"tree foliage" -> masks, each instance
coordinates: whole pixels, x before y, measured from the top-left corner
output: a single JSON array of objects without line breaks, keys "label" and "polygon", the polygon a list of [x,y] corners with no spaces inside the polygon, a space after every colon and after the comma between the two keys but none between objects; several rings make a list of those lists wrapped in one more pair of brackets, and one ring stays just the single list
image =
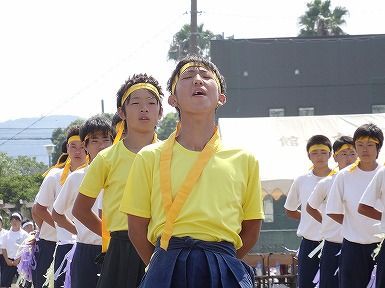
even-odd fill
[{"label": "tree foliage", "polygon": [[[168,59],[178,61],[188,55],[189,49],[189,40],[191,33],[190,24],[186,24],[173,36],[173,40],[170,46],[168,53]],[[197,28],[198,34],[197,38],[198,50],[198,54],[204,58],[208,58],[210,53],[210,40],[214,38],[224,38],[220,35],[216,35],[209,30],[204,30],[204,24],[200,24]]]},{"label": "tree foliage", "polygon": [[168,138],[171,133],[175,130],[177,119],[178,121],[178,117],[177,113],[170,112],[172,113],[169,113],[165,116],[162,119],[159,123],[157,131],[158,137],[159,139],[163,140]]},{"label": "tree foliage", "polygon": [[342,30],[341,26],[346,23],[344,17],[348,15],[348,10],[344,7],[336,6],[332,12],[331,9],[331,1],[329,0],[324,1],[320,0],[315,0],[306,4],[308,9],[305,14],[299,17],[300,31],[299,36],[305,37],[314,36],[331,36],[346,35],[346,33]]}]

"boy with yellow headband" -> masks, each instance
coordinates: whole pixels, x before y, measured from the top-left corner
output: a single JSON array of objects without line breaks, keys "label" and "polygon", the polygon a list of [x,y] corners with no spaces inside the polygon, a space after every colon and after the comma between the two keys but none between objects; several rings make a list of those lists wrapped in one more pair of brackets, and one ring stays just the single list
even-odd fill
[{"label": "boy with yellow headband", "polygon": [[[66,181],[54,203],[52,215],[54,220],[62,227],[76,235],[77,233],[76,246],[71,263],[70,276],[66,275],[66,279],[72,288],[92,287],[96,287],[100,270],[100,266],[95,264],[95,259],[101,252],[101,237],[88,229],[76,219],[69,218],[67,215],[72,215],[71,212],[81,183],[88,169],[88,166],[71,173]],[[80,137],[90,158],[90,164],[100,151],[112,145],[113,137],[113,129],[109,120],[103,116],[95,116],[88,119],[80,128]],[[96,204],[91,208],[94,213],[98,213]]]},{"label": "boy with yellow headband", "polygon": [[[163,94],[157,80],[145,74],[139,74],[131,77],[123,84],[117,94],[117,104],[119,115],[124,122],[117,131],[117,138],[120,139],[124,127],[126,127],[126,137],[110,147],[100,152],[91,163],[81,185],[72,211],[74,216],[89,229],[103,238],[102,248],[106,253],[97,287],[137,287],[144,273],[144,265],[128,238],[127,217],[119,211],[119,207],[129,171],[138,151],[145,146],[158,140],[154,130],[162,114],[162,107],[161,103]],[[91,210],[102,189],[104,189],[102,203],[102,220]],[[107,249],[108,238],[107,231],[111,238]],[[101,229],[103,224],[106,229]]]},{"label": "boy with yellow headband", "polygon": [[[336,272],[339,265],[339,252],[341,248],[342,238],[342,226],[326,215],[325,208],[330,190],[335,178],[337,171],[335,173],[324,178],[317,183],[308,201],[306,209],[309,214],[315,219],[322,224],[322,236],[324,240],[320,261],[319,288],[329,288],[338,287],[339,280],[339,276]],[[353,146],[353,139],[348,136],[339,137],[333,144],[334,159],[338,164],[338,169],[341,170],[348,166],[356,161],[357,155]]]},{"label": "boy with yellow headband", "polygon": [[[305,288],[314,287],[313,280],[319,268],[319,259],[317,256],[309,258],[309,255],[320,243],[322,239],[321,230],[321,224],[312,217],[306,210],[307,202],[317,183],[323,178],[329,175],[331,171],[328,165],[328,161],[331,155],[331,142],[325,135],[314,135],[307,141],[306,150],[310,160],[313,164],[313,169],[306,174],[295,179],[290,189],[284,206],[288,217],[298,220],[300,220],[297,231],[297,235],[302,238],[299,250],[298,259],[298,287]],[[301,210],[297,209],[301,206]]]},{"label": "boy with yellow headband", "polygon": [[[79,126],[74,126],[69,128],[66,140],[68,157],[65,165],[63,169],[59,169],[51,170],[45,178],[36,197],[34,209],[38,217],[44,221],[40,228],[38,240],[36,243],[37,247],[35,255],[36,261],[36,267],[32,274],[34,287],[40,288],[46,280],[44,276],[52,261],[55,248],[57,241],[57,246],[55,256],[54,269],[58,269],[65,255],[71,248],[74,242],[75,238],[71,233],[60,227],[55,227],[55,223],[51,216],[53,204],[62,186],[70,173],[85,164],[86,160],[86,156],[84,148],[79,136]],[[64,277],[55,280],[55,287],[60,287],[63,285]]]},{"label": "boy with yellow headband", "polygon": [[168,99],[169,104],[178,110],[180,121],[177,129],[165,142],[153,144],[142,149],[138,154],[129,175],[120,209],[128,215],[129,231],[130,238],[144,262],[149,265],[140,287],[157,287],[161,288],[176,287],[253,287],[253,273],[249,266],[239,260],[249,251],[258,239],[263,212],[259,177],[258,162],[251,154],[239,149],[224,147],[221,142],[218,129],[215,122],[215,110],[226,102],[224,79],[214,64],[205,59],[191,56],[179,61],[168,83],[168,89],[171,94]]},{"label": "boy with yellow headband", "polygon": [[[373,267],[375,263],[371,256],[380,239],[375,235],[380,233],[380,221],[368,218],[358,213],[357,211],[360,199],[368,185],[380,167],[376,161],[384,139],[382,131],[375,124],[364,124],[355,131],[353,138],[354,144],[359,160],[344,169],[338,173],[332,186],[326,208],[326,213],[337,222],[342,224],[342,233],[343,239],[341,253],[340,257],[341,261],[339,270],[341,279],[340,286],[346,288],[365,287],[368,285]],[[377,200],[376,208],[382,211],[382,205]]]}]

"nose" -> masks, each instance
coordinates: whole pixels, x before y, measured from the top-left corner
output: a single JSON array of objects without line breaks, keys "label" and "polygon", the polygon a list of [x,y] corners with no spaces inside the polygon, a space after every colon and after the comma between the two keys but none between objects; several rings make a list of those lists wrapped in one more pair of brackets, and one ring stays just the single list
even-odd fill
[{"label": "nose", "polygon": [[203,83],[203,81],[201,76],[198,72],[194,77],[193,83],[195,84],[193,85],[202,85]]},{"label": "nose", "polygon": [[148,112],[149,111],[148,106],[147,104],[142,104],[140,108],[140,112],[145,113],[143,112]]}]

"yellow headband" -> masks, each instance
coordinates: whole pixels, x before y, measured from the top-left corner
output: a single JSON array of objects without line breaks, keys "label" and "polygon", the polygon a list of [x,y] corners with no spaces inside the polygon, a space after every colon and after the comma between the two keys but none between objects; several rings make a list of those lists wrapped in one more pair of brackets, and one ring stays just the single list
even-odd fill
[{"label": "yellow headband", "polygon": [[193,67],[203,67],[211,71],[213,75],[214,80],[215,80],[218,86],[218,89],[221,90],[220,80],[219,79],[214,71],[202,63],[196,62],[188,62],[180,68],[179,73],[176,73],[172,83],[172,94],[175,94],[175,88],[177,83],[179,79],[179,76],[185,72],[188,68]]},{"label": "yellow headband", "polygon": [[330,148],[327,146],[323,144],[317,144],[310,146],[308,152],[309,153],[313,152],[315,150],[324,150],[328,152],[330,152]]},{"label": "yellow headband", "polygon": [[152,92],[156,95],[157,99],[160,100],[160,94],[157,88],[153,85],[149,83],[137,83],[133,85],[124,93],[124,94],[121,100],[120,106],[123,106],[123,104],[130,94],[137,90],[142,89],[146,89]]},{"label": "yellow headband", "polygon": [[75,141],[81,141],[81,140],[79,135],[73,135],[75,136],[71,136],[68,140],[67,143],[69,144]]},{"label": "yellow headband", "polygon": [[378,144],[380,143],[378,139],[367,136],[361,136],[363,137],[359,137],[356,141],[360,141],[375,142],[373,143]]},{"label": "yellow headband", "polygon": [[336,156],[342,151],[346,149],[353,149],[353,146],[350,144],[346,144],[342,145],[336,152],[335,150],[334,156]]}]

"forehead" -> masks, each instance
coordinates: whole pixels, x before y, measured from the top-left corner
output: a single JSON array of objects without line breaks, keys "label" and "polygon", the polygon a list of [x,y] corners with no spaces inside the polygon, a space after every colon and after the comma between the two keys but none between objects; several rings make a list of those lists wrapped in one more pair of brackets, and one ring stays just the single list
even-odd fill
[{"label": "forehead", "polygon": [[207,67],[203,66],[190,66],[192,67],[188,67],[184,72],[183,70],[181,74],[192,73],[213,73],[213,71]]},{"label": "forehead", "polygon": [[106,137],[110,136],[109,135],[107,131],[103,131],[100,130],[90,133],[90,138]]},{"label": "forehead", "polygon": [[149,99],[153,99],[157,97],[153,94],[153,93],[146,89],[138,89],[131,93],[129,98],[132,100],[134,99],[138,100],[140,99],[144,100]]}]

